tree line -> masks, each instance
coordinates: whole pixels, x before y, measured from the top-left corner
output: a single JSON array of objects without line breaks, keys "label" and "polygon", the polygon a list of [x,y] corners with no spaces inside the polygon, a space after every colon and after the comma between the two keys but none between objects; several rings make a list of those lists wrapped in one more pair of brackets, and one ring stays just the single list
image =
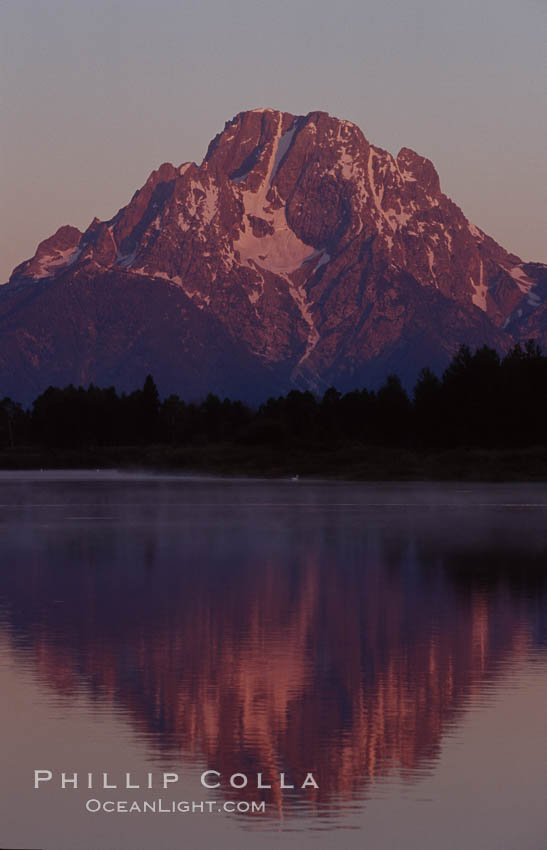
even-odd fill
[{"label": "tree line", "polygon": [[46,448],[75,448],[163,444],[177,446],[231,443],[252,446],[313,448],[357,444],[432,449],[459,447],[483,447],[490,448],[547,446],[547,358],[532,340],[523,347],[518,344],[502,357],[493,349],[483,346],[474,352],[462,345],[440,378],[428,368],[422,370],[411,393],[406,391],[397,375],[390,375],[378,390],[359,389],[343,394],[331,387],[320,397],[310,392],[293,390],[253,408],[240,401],[210,395],[200,402],[188,402],[173,394],[161,400],[152,376],[147,377],[141,390],[118,394],[114,388],[85,387],[47,388],[27,410],[7,397],[0,402],[0,448],[35,446]]}]

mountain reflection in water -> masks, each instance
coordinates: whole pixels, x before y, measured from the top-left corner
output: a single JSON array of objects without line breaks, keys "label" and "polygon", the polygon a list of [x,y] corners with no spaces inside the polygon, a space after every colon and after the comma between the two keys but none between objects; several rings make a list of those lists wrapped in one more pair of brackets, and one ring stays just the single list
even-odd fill
[{"label": "mountain reflection in water", "polygon": [[[281,800],[276,780],[280,770],[300,784],[310,769],[321,787],[304,795],[321,808],[338,799],[362,799],[371,779],[398,773],[407,782],[433,769],[445,734],[506,666],[547,642],[545,562],[547,536],[543,508],[508,509],[497,503],[471,509],[463,497],[443,506],[434,503],[383,504],[374,489],[325,485],[319,493],[271,484],[242,485],[243,495],[227,484],[142,482],[83,486],[52,484],[33,490],[33,505],[16,490],[0,525],[4,561],[0,581],[5,626],[17,660],[32,666],[41,681],[69,700],[82,693],[119,710],[152,752],[187,762],[206,763],[227,777],[236,770],[253,777],[259,770],[274,787],[268,799]],[[245,800],[262,793],[247,787]]]}]

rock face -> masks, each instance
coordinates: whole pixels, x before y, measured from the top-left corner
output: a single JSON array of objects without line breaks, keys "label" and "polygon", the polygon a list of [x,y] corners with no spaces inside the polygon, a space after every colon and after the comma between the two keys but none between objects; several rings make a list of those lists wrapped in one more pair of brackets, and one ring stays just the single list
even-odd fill
[{"label": "rock face", "polygon": [[162,165],[109,222],[95,219],[84,233],[67,226],[40,244],[34,257],[17,267],[0,296],[0,392],[27,402],[50,383],[113,383],[121,389],[134,388],[151,371],[163,393],[176,392],[189,399],[213,391],[255,401],[294,387],[320,391],[333,384],[342,390],[377,383],[393,370],[410,382],[424,365],[442,369],[460,343],[488,344],[504,351],[517,340],[532,337],[547,344],[547,266],[522,262],[468,221],[460,209],[442,193],[433,163],[404,147],[396,158],[369,143],[357,126],[317,111],[302,117],[263,108],[238,114],[211,143],[202,164]]}]

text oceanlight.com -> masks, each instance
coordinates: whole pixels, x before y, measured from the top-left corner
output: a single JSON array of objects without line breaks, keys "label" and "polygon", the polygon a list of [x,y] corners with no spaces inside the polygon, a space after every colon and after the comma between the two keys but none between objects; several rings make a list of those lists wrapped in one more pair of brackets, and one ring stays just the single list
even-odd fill
[{"label": "text oceanlight.com", "polygon": [[85,805],[86,810],[91,813],[134,814],[210,814],[214,813],[262,814],[266,812],[266,803],[254,801],[227,801],[219,802],[207,800],[203,801],[168,801],[161,799],[146,801],[101,801],[97,799],[88,799]]}]

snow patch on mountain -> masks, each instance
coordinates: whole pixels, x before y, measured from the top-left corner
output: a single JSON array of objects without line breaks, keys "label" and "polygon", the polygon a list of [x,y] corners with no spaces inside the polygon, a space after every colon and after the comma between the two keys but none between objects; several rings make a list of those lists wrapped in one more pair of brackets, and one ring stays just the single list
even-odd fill
[{"label": "snow patch on mountain", "polygon": [[218,187],[213,183],[205,188],[205,196],[201,202],[200,206],[202,222],[206,225],[210,225],[218,210]]},{"label": "snow patch on mountain", "polygon": [[[178,286],[183,286],[182,278],[178,275],[171,276],[165,272],[160,271],[156,271],[152,273],[153,277],[167,280],[172,283],[174,283]],[[141,269],[135,270],[142,272],[146,274],[145,268]]]},{"label": "snow patch on mountain", "polygon": [[470,233],[477,239],[481,241],[485,240],[484,239],[484,235],[473,223],[469,222],[468,223],[468,228]]},{"label": "snow patch on mountain", "polygon": [[183,232],[187,232],[190,228],[190,220],[186,216],[185,212],[178,212],[177,222],[179,227]]},{"label": "snow patch on mountain", "polygon": [[279,274],[294,272],[308,259],[312,256],[314,249],[300,240],[289,227],[286,221],[284,208],[274,211],[272,215],[263,218],[274,227],[274,233],[259,237],[255,236],[252,231],[251,226],[247,224],[244,231],[240,232],[238,239],[234,241],[234,251],[238,252],[242,264],[248,266],[256,265],[263,269]]},{"label": "snow patch on mountain", "polygon": [[427,245],[426,249],[429,271],[432,278],[436,283],[436,276],[434,270],[435,256],[433,250]]},{"label": "snow patch on mountain", "polygon": [[184,292],[193,302],[197,308],[201,310],[210,305],[211,299],[210,295],[205,295],[199,291],[188,287],[179,275],[171,275],[162,271],[156,271],[150,272],[145,266],[135,270],[135,272],[158,279],[164,280],[178,288],[181,288]]},{"label": "snow patch on mountain", "polygon": [[330,261],[331,257],[325,250],[321,252],[317,252],[320,254],[320,259],[314,267],[314,272],[317,272],[318,269],[325,265]]},{"label": "snow patch on mountain", "polygon": [[55,250],[52,254],[48,254],[38,258],[37,269],[31,273],[31,277],[36,280],[51,277],[63,267],[67,267],[73,264],[78,259],[81,254],[81,248],[70,248],[63,250]]},{"label": "snow patch on mountain", "polygon": [[338,162],[339,171],[343,179],[350,180],[354,177],[355,169],[355,163],[354,158],[348,151],[348,149],[344,144],[340,150]]},{"label": "snow patch on mountain", "polygon": [[[300,240],[289,226],[286,217],[285,204],[274,210],[268,198],[275,170],[281,159],[278,155],[280,143],[291,131],[281,136],[282,115],[279,114],[277,128],[270,153],[265,175],[256,191],[238,189],[244,210],[243,226],[233,244],[234,251],[238,253],[241,264],[249,266],[255,265],[277,274],[287,274],[295,271],[307,259],[313,255],[314,248]],[[264,221],[272,231],[264,235],[256,235],[252,226],[251,219]],[[284,144],[285,153],[290,140]]]},{"label": "snow patch on mountain", "polygon": [[296,367],[297,368],[307,359],[319,341],[320,335],[315,324],[312,313],[312,306],[308,299],[304,286],[296,286],[287,273],[280,275],[287,282],[289,294],[297,306],[304,321],[308,326],[308,332],[306,348],[305,352],[299,360]]},{"label": "snow patch on mountain", "polygon": [[386,221],[392,231],[395,227],[387,217],[382,205],[384,190],[384,184],[377,186],[375,181],[374,170],[374,160],[378,156],[371,146],[369,153],[367,168],[368,180],[371,197],[372,197],[378,216],[376,221],[379,233],[383,233],[384,223]]},{"label": "snow patch on mountain", "polygon": [[413,175],[411,171],[407,170],[400,170],[399,168],[399,172],[404,182],[417,182],[417,178]]},{"label": "snow patch on mountain", "polygon": [[517,265],[515,266],[506,268],[506,270],[515,281],[522,292],[529,293],[531,289],[535,284],[534,283],[523,270],[522,265]]},{"label": "snow patch on mountain", "polygon": [[248,171],[238,177],[233,177],[231,178],[233,182],[237,184],[245,182],[251,172],[249,171]]},{"label": "snow patch on mountain", "polygon": [[124,253],[119,251],[115,259],[116,264],[124,268],[131,268],[136,258],[136,248],[130,252]]},{"label": "snow patch on mountain", "polygon": [[472,300],[473,304],[481,309],[481,310],[486,311],[487,306],[486,301],[487,288],[484,285],[476,284],[472,277],[470,278],[470,282],[474,292],[472,296]]},{"label": "snow patch on mountain", "polygon": [[401,226],[405,226],[412,217],[412,212],[406,212],[402,211],[398,213],[395,209],[388,209],[385,213],[385,217],[388,221],[394,230]]},{"label": "snow patch on mountain", "polygon": [[[296,118],[288,131],[279,138],[276,151],[275,150],[274,162],[271,175],[271,181],[273,181],[282,162],[285,156],[289,150],[293,140],[297,127]],[[279,120],[282,120],[281,115]]]}]

